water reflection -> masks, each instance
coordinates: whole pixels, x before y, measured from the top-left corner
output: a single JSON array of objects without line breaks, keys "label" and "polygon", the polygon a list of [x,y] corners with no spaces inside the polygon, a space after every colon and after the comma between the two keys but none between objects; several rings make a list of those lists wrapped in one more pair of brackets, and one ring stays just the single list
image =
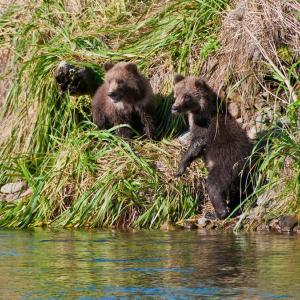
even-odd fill
[{"label": "water reflection", "polygon": [[122,297],[126,299],[289,299],[300,299],[300,238],[296,236],[280,235],[237,235],[222,233],[205,234],[194,231],[165,232],[155,231],[126,232],[94,231],[63,231],[59,232],[38,230],[30,231],[22,231],[0,230],[0,299],[118,299]]}]

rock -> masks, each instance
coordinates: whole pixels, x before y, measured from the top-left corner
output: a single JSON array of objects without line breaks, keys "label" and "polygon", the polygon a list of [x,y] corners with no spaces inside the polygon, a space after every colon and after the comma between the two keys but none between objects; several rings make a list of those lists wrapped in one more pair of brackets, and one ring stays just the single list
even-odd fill
[{"label": "rock", "polygon": [[17,193],[7,194],[1,194],[0,192],[0,201],[9,202],[15,202],[15,201],[20,199],[20,194],[18,191]]},{"label": "rock", "polygon": [[23,198],[27,196],[32,194],[32,190],[33,189],[29,188],[27,190],[21,193],[20,198]]},{"label": "rock", "polygon": [[169,231],[173,231],[179,229],[179,227],[175,224],[168,220],[166,222],[161,225],[160,229],[162,230]]},{"label": "rock", "polygon": [[241,117],[237,119],[236,118],[237,123],[242,124],[243,122],[243,118]]},{"label": "rock", "polygon": [[254,105],[257,110],[261,110],[265,105],[266,107],[266,103],[268,103],[262,98],[260,98],[256,100],[254,104]]},{"label": "rock", "polygon": [[237,103],[231,102],[228,106],[228,110],[232,117],[236,118],[236,119],[240,117],[241,115],[241,111],[240,107]]},{"label": "rock", "polygon": [[261,114],[260,114],[256,116],[255,120],[256,124],[259,123],[260,124],[264,122],[264,116]]},{"label": "rock", "polygon": [[200,217],[202,218],[199,218],[197,222],[198,226],[198,227],[203,228],[207,227],[206,226],[209,222],[209,220],[204,217]]},{"label": "rock", "polygon": [[261,95],[264,99],[268,99],[268,98],[270,95],[271,94],[267,91],[263,92]]},{"label": "rock", "polygon": [[190,229],[188,230],[196,229],[197,227],[197,226],[194,222],[190,221],[186,221],[181,225],[186,229]]},{"label": "rock", "polygon": [[216,229],[217,227],[217,225],[216,224],[211,222],[211,223],[208,224],[205,229],[210,230]]},{"label": "rock", "polygon": [[257,132],[258,134],[256,126],[253,126],[247,133],[248,137],[253,140],[257,138]]},{"label": "rock", "polygon": [[25,182],[21,181],[17,182],[11,183],[8,183],[6,184],[1,187],[0,192],[4,194],[11,194],[18,193],[25,189],[27,186]]},{"label": "rock", "polygon": [[269,225],[265,224],[262,224],[260,225],[255,229],[259,232],[265,232],[270,230],[270,229]]},{"label": "rock", "polygon": [[276,195],[275,191],[272,189],[269,190],[265,192],[257,198],[257,205],[260,206],[266,206],[268,203],[269,202],[275,199]]},{"label": "rock", "polygon": [[217,216],[216,216],[215,212],[211,211],[209,211],[205,213],[205,218],[208,220],[217,220]]},{"label": "rock", "polygon": [[300,234],[300,226],[298,226],[300,225],[296,226],[293,228],[293,232],[299,234]]},{"label": "rock", "polygon": [[281,231],[279,224],[279,220],[278,219],[274,219],[269,223],[269,227],[272,231],[279,232]]},{"label": "rock", "polygon": [[298,226],[298,221],[299,221],[297,216],[295,215],[284,215],[286,216],[282,216],[279,218],[279,222],[280,230],[283,232],[289,232],[293,231],[293,229],[297,224]]},{"label": "rock", "polygon": [[254,207],[255,208],[252,208],[248,211],[247,216],[247,217],[249,220],[249,222],[252,222],[258,218],[259,212],[259,207]]}]

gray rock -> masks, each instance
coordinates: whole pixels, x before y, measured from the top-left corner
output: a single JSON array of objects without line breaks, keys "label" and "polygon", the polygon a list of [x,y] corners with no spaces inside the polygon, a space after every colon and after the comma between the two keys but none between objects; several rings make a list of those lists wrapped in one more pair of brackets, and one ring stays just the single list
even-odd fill
[{"label": "gray rock", "polygon": [[185,221],[183,224],[183,227],[186,229],[193,230],[191,229],[196,229],[197,227],[197,225],[193,222],[189,221]]},{"label": "gray rock", "polygon": [[1,187],[0,192],[4,194],[12,194],[20,192],[24,190],[27,186],[25,182],[21,181],[17,182],[11,183],[8,183],[6,184]]},{"label": "gray rock", "polygon": [[33,189],[29,188],[20,194],[20,198],[22,198],[27,197],[27,196],[32,194],[32,190]]},{"label": "gray rock", "polygon": [[243,118],[242,117],[237,119],[236,118],[237,123],[242,124],[243,122]]},{"label": "gray rock", "polygon": [[255,108],[259,110],[266,106],[267,101],[266,103],[265,99],[261,98],[260,98],[256,100],[254,104]]},{"label": "gray rock", "polygon": [[279,218],[279,222],[280,230],[283,232],[289,232],[293,231],[293,229],[297,224],[298,226],[298,217],[295,215],[284,215],[286,216],[282,216]]},{"label": "gray rock", "polygon": [[202,228],[206,227],[206,226],[209,222],[209,220],[204,217],[202,217],[198,219],[197,224],[198,222],[198,227]]},{"label": "gray rock", "polygon": [[300,226],[298,226],[300,225],[296,226],[293,228],[293,232],[298,233],[296,234],[300,234]]},{"label": "gray rock", "polygon": [[281,125],[282,126],[289,126],[291,122],[289,117],[287,116],[282,116],[279,121],[279,122]]},{"label": "gray rock", "polygon": [[279,223],[279,220],[277,219],[272,219],[269,223],[269,227],[272,231],[279,232],[281,231]]},{"label": "gray rock", "polygon": [[232,117],[236,118],[236,119],[240,117],[241,115],[241,111],[240,107],[237,103],[231,102],[228,106],[228,110]]},{"label": "gray rock", "polygon": [[256,126],[253,126],[247,133],[248,137],[253,140],[257,138],[257,132],[258,134]]},{"label": "gray rock", "polygon": [[160,226],[161,231],[162,230],[169,231],[179,230],[177,229],[181,228],[172,222],[168,220]]},{"label": "gray rock", "polygon": [[247,217],[249,220],[251,222],[257,219],[259,215],[259,207],[253,207],[255,208],[251,208],[248,212]]},{"label": "gray rock", "polygon": [[205,228],[208,230],[212,230],[217,228],[217,224],[216,223],[212,223],[212,222],[208,224]]},{"label": "gray rock", "polygon": [[0,201],[9,202],[14,202],[19,199],[20,199],[20,193],[18,192],[19,193],[7,194],[0,194]]},{"label": "gray rock", "polygon": [[265,224],[262,224],[260,225],[255,229],[259,232],[265,232],[270,230],[270,229],[269,225]]},{"label": "gray rock", "polygon": [[255,122],[260,124],[264,122],[264,115],[262,114],[260,114],[256,116],[255,121]]},{"label": "gray rock", "polygon": [[276,192],[272,189],[269,190],[265,192],[257,198],[257,205],[260,206],[266,206],[268,203],[269,202],[274,200],[276,196]]}]

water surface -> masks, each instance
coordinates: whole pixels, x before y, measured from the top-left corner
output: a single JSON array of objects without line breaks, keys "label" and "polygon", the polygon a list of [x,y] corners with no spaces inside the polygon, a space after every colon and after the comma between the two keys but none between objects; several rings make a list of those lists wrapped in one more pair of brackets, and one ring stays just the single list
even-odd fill
[{"label": "water surface", "polygon": [[0,299],[162,299],[300,299],[300,237],[288,235],[243,234],[239,235],[220,233],[200,233],[196,231],[183,231],[173,232],[151,231],[126,232],[94,231],[4,230],[0,231]]}]

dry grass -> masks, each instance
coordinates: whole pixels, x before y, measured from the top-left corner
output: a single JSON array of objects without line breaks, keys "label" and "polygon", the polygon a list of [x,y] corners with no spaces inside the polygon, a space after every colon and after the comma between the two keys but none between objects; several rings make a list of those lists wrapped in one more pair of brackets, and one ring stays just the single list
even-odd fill
[{"label": "dry grass", "polygon": [[278,58],[278,54],[281,49],[285,50],[290,61],[296,61],[300,53],[300,23],[297,15],[300,10],[300,3],[296,0],[235,0],[231,2],[233,9],[224,17],[220,34],[220,41],[221,47],[216,56],[210,60],[203,70],[216,90],[227,90],[234,85],[243,99],[242,112],[244,117],[250,119],[246,115],[246,110],[253,108],[254,102],[262,90],[259,82],[263,82],[267,74],[270,74],[270,69],[266,63],[272,62],[276,62],[279,68],[285,57]]}]

